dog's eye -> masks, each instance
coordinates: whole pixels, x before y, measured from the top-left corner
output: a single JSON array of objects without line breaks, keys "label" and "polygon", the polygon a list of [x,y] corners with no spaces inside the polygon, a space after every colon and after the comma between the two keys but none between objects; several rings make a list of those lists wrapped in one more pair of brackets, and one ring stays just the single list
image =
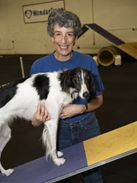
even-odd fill
[{"label": "dog's eye", "polygon": [[76,76],[72,79],[74,79],[74,81],[79,81],[79,77]]}]

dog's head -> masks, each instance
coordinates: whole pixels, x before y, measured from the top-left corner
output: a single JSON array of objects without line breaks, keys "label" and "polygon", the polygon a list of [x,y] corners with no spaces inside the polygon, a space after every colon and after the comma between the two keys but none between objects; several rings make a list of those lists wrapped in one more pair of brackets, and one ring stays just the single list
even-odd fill
[{"label": "dog's head", "polygon": [[91,73],[92,72],[86,69],[81,67],[78,67],[72,70],[71,71],[71,75],[70,75],[73,88],[75,88],[77,93],[78,93],[80,97],[84,99],[88,99],[90,96],[90,92],[92,87],[93,79]]},{"label": "dog's head", "polygon": [[[94,88],[93,79],[91,72],[92,71],[90,71],[86,69],[81,67],[78,67],[71,70],[63,70],[59,75],[59,79],[61,82],[61,86],[63,91],[70,93],[74,98],[77,97],[77,93],[81,98],[85,99],[88,99],[90,97],[90,93],[93,88]],[[76,97],[75,95],[76,93]]]}]

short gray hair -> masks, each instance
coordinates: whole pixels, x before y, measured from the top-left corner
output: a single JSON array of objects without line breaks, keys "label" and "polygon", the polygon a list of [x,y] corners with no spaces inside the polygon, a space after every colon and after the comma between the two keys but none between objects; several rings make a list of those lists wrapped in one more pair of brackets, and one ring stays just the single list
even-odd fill
[{"label": "short gray hair", "polygon": [[75,36],[79,36],[78,35],[81,29],[81,23],[79,17],[75,14],[69,11],[63,10],[65,9],[57,9],[59,10],[55,10],[51,12],[48,18],[48,22],[47,31],[48,35],[52,36],[50,37],[54,36],[54,26],[57,24],[59,24],[60,27],[64,27],[68,28],[66,27],[73,28],[74,30]]}]

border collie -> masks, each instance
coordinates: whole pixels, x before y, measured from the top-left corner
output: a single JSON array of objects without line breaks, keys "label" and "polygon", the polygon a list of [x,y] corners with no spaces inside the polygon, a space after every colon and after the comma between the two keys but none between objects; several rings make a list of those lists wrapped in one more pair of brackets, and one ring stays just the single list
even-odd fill
[{"label": "border collie", "polygon": [[[57,137],[57,132],[58,124],[60,113],[63,107],[68,104],[73,102],[78,96],[84,99],[88,99],[90,97],[90,93],[92,85],[93,79],[90,71],[80,67],[76,68],[71,70],[61,70],[57,72],[53,72],[45,73],[34,74],[27,78],[16,81],[9,84],[1,89],[0,90],[0,157],[3,150],[6,145],[11,137],[11,132],[10,125],[14,118],[18,117],[26,119],[31,121],[35,112],[36,112],[38,103],[40,102],[44,102],[47,109],[50,115],[51,119],[44,123],[44,127],[43,131],[42,138],[43,143],[46,148],[46,157],[50,157],[57,166],[61,165],[65,163],[65,158],[60,158],[64,153],[57,151],[56,147]],[[0,170],[3,175],[9,176],[14,170],[12,169],[5,170],[0,161]]]}]

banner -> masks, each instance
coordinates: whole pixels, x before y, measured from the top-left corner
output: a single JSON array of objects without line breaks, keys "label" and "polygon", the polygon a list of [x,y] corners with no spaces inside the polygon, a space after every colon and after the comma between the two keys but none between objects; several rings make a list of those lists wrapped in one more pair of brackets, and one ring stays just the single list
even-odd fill
[{"label": "banner", "polygon": [[22,7],[23,11],[24,23],[37,23],[44,22],[48,21],[48,17],[51,12],[56,9],[65,9],[65,4],[64,0],[59,0],[57,1],[52,1],[40,3],[27,5],[23,5]]}]

